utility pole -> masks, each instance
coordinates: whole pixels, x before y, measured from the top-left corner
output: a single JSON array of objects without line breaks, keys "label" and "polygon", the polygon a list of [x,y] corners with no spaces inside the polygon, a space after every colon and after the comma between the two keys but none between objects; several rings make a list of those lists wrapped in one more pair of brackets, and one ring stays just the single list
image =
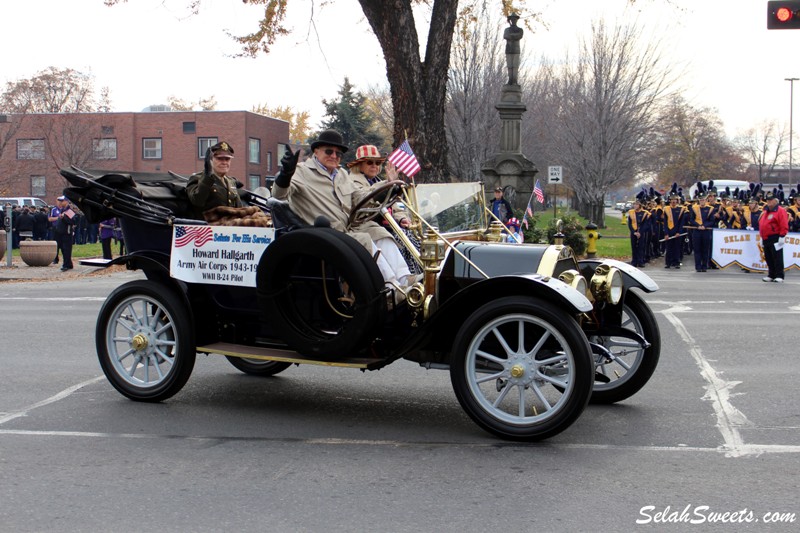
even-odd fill
[{"label": "utility pole", "polygon": [[793,170],[793,85],[794,81],[798,80],[800,78],[796,78],[785,78],[785,81],[790,81],[790,118],[789,125],[790,129],[789,146],[789,184],[794,183]]}]

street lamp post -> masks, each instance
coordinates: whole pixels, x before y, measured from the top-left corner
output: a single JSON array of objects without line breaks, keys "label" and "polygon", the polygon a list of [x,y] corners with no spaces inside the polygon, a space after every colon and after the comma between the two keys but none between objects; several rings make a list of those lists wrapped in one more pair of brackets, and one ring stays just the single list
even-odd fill
[{"label": "street lamp post", "polygon": [[800,78],[785,78],[785,81],[790,81],[790,121],[789,125],[790,129],[789,146],[789,184],[794,183],[793,172],[793,85],[794,81],[798,80]]}]

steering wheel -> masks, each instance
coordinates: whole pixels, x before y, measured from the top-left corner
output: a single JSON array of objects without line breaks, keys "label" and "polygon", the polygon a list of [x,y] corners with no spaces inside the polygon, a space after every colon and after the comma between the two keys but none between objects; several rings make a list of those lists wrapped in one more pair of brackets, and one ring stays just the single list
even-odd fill
[{"label": "steering wheel", "polygon": [[[347,225],[348,230],[355,226],[372,219],[377,215],[379,216],[382,209],[392,204],[400,198],[400,192],[406,183],[401,180],[384,181],[376,186],[351,209]],[[385,197],[381,200],[375,199],[385,192]],[[398,187],[395,191],[389,192]]]}]

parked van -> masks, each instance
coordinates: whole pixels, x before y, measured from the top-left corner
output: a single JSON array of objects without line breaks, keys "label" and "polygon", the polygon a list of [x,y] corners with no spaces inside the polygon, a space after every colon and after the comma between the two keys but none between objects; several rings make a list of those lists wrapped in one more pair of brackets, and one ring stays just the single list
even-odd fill
[{"label": "parked van", "polygon": [[36,197],[4,197],[0,199],[0,208],[1,208],[8,204],[21,207],[25,206],[39,208],[44,207],[48,207],[48,204],[40,198]]},{"label": "parked van", "polygon": [[[727,186],[732,194],[736,189],[748,191],[749,189],[749,182],[737,180],[713,180],[714,186],[717,190],[718,196],[720,196]],[[698,188],[696,183],[690,187],[688,199],[693,199],[695,196],[695,192]],[[709,181],[701,181],[704,186],[708,187]]]}]

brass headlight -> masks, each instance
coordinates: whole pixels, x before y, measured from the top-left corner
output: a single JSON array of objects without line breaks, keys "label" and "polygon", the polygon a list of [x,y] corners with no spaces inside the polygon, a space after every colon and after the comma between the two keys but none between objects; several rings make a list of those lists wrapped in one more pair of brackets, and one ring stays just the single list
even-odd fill
[{"label": "brass headlight", "polygon": [[600,264],[596,269],[591,281],[591,293],[597,301],[606,301],[615,305],[621,301],[623,285],[622,277],[618,269],[605,264]]},{"label": "brass headlight", "polygon": [[567,284],[584,296],[587,294],[587,284],[586,280],[578,271],[573,269],[574,270],[568,270],[559,275],[558,279]]}]

